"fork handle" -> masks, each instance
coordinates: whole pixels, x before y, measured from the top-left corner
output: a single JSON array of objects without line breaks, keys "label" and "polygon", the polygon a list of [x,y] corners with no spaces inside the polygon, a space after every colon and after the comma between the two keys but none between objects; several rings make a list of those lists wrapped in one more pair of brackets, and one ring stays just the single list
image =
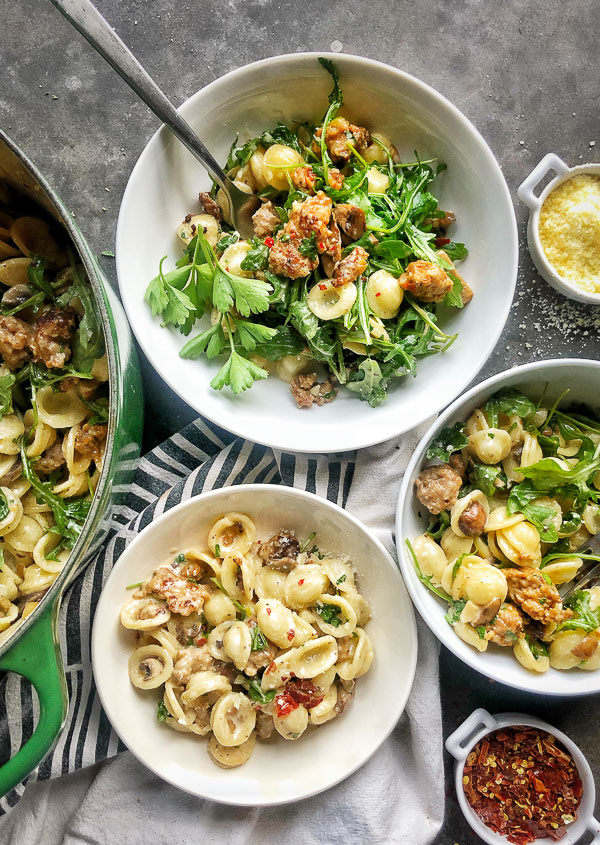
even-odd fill
[{"label": "fork handle", "polygon": [[202,163],[216,183],[228,193],[231,189],[231,182],[209,151],[162,91],[90,0],[50,0],[54,5],[103,57],[154,113]]}]

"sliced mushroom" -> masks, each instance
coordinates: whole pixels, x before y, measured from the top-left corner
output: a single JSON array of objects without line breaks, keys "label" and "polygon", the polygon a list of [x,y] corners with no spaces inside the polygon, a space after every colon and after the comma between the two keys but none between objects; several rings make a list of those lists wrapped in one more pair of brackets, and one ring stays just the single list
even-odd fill
[{"label": "sliced mushroom", "polygon": [[11,309],[23,306],[26,301],[31,297],[33,293],[30,287],[25,284],[16,284],[6,290],[2,296],[1,302],[4,309]]}]

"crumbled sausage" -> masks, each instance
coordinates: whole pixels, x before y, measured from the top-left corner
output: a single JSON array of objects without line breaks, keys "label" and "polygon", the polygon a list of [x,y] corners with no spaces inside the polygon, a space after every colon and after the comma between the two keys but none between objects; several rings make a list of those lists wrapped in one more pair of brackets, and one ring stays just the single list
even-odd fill
[{"label": "crumbled sausage", "polygon": [[336,265],[333,272],[332,283],[333,287],[340,287],[359,278],[362,273],[366,270],[368,262],[368,254],[363,247],[357,246],[344,258],[339,261]]},{"label": "crumbled sausage", "polygon": [[71,350],[69,344],[75,328],[75,315],[72,310],[52,307],[46,310],[35,322],[33,326],[34,335],[30,345],[34,361],[43,363],[49,368],[62,368],[69,360],[71,356]]},{"label": "crumbled sausage", "polygon": [[298,247],[298,243],[295,239],[281,240],[281,232],[276,239],[274,245],[271,249],[269,255],[269,268],[273,272],[291,279],[295,279],[309,275],[318,265],[318,258],[313,258],[300,253]]},{"label": "crumbled sausage", "polygon": [[480,536],[483,532],[487,517],[486,511],[479,501],[473,499],[467,506],[458,519],[458,526],[466,536],[471,537]]},{"label": "crumbled sausage", "polygon": [[317,176],[311,166],[302,166],[294,169],[291,174],[291,179],[293,184],[296,189],[301,190],[309,194],[314,194],[317,180]]},{"label": "crumbled sausage", "polygon": [[280,564],[285,561],[286,562],[292,561],[294,566],[300,550],[300,545],[299,541],[295,535],[289,531],[281,530],[259,546],[259,557],[266,563],[281,568]]},{"label": "crumbled sausage", "polygon": [[73,390],[84,400],[88,400],[94,397],[100,386],[100,382],[94,378],[88,379],[84,379],[70,376],[59,381],[59,392],[67,392]]},{"label": "crumbled sausage", "polygon": [[274,724],[272,716],[262,712],[263,711],[256,711],[256,721],[255,726],[256,734],[259,739],[268,739],[272,735],[274,728]]},{"label": "crumbled sausage", "polygon": [[570,609],[563,607],[561,598],[556,587],[552,584],[547,583],[540,571],[529,567],[524,567],[520,569],[510,568],[503,570],[508,586],[508,596],[530,617],[546,624],[551,622],[558,623],[571,617],[573,613]]},{"label": "crumbled sausage", "polygon": [[456,452],[452,454],[451,453],[448,463],[460,477],[464,480],[466,473],[466,465],[465,461],[460,452]]},{"label": "crumbled sausage", "polygon": [[351,204],[343,203],[336,206],[333,211],[333,215],[343,235],[350,241],[356,241],[364,234],[366,227],[365,212],[360,208]]},{"label": "crumbled sausage", "polygon": [[292,379],[290,386],[292,394],[299,408],[311,407],[314,404],[321,406],[334,400],[337,396],[337,392],[330,381],[318,382],[316,373],[312,373],[300,374]]},{"label": "crumbled sausage", "polygon": [[464,305],[471,301],[473,297],[473,292],[462,276],[458,273],[454,264],[449,257],[445,250],[438,250],[437,255],[444,259],[451,265],[453,274],[460,282],[462,286],[461,289],[461,298],[463,305]]},{"label": "crumbled sausage", "polygon": [[328,168],[327,180],[330,187],[335,190],[341,190],[345,179],[344,175],[336,168]]},{"label": "crumbled sausage", "polygon": [[309,237],[315,232],[317,242],[326,236],[328,224],[332,213],[332,201],[324,192],[320,191],[314,196],[310,196],[302,202],[294,201],[289,216],[289,220],[284,229],[290,233],[294,232],[303,237]]},{"label": "crumbled sausage", "polygon": [[170,611],[186,616],[195,611],[201,611],[205,600],[209,595],[209,591],[204,587],[183,578],[170,567],[163,566],[157,569],[144,587],[145,595],[153,594],[165,600]]},{"label": "crumbled sausage", "polygon": [[32,329],[28,324],[16,317],[0,315],[0,355],[2,362],[12,370],[20,368],[27,360],[29,356],[28,348],[32,339]]},{"label": "crumbled sausage", "polygon": [[87,423],[75,433],[74,444],[76,451],[85,457],[88,457],[97,462],[101,460],[104,451],[108,428],[107,424],[103,423],[91,425]]},{"label": "crumbled sausage", "polygon": [[421,260],[409,263],[405,271],[400,278],[400,286],[414,295],[418,299],[424,302],[434,302],[442,300],[452,289],[453,283],[443,268],[436,264]]},{"label": "crumbled sausage", "polygon": [[595,653],[599,644],[599,637],[597,631],[590,632],[576,646],[571,649],[572,654],[584,661],[590,659]]},{"label": "crumbled sausage", "polygon": [[[332,160],[337,163],[349,161],[351,153],[348,143],[348,134],[352,135],[351,142],[359,152],[364,152],[371,142],[370,134],[366,128],[354,125],[341,116],[331,121],[327,126],[325,134],[325,143]],[[322,135],[322,127],[318,127],[315,133],[316,138],[312,146],[314,151],[318,154],[320,153],[320,139]]]},{"label": "crumbled sausage", "polygon": [[260,669],[268,666],[274,659],[277,653],[277,649],[275,645],[270,642],[265,649],[254,651],[252,651],[243,672],[249,676],[255,676]]},{"label": "crumbled sausage", "polygon": [[269,201],[262,204],[252,216],[254,231],[257,237],[264,237],[272,235],[277,227],[280,225],[281,221],[272,203]]},{"label": "crumbled sausage", "polygon": [[493,622],[488,628],[485,638],[500,646],[512,646],[523,634],[525,620],[519,609],[514,605],[510,603],[504,603],[500,608]]},{"label": "crumbled sausage", "polygon": [[221,211],[217,202],[206,192],[199,192],[199,201],[203,209],[204,213],[214,217],[217,221],[221,221]]},{"label": "crumbled sausage", "polygon": [[183,686],[189,682],[192,673],[200,671],[206,671],[210,669],[214,661],[207,648],[188,647],[177,652],[175,657],[172,675],[172,679],[175,684]]},{"label": "crumbled sausage", "polygon": [[[442,211],[443,216],[434,218],[426,218],[424,222],[427,225],[431,226],[433,230],[446,229],[455,222],[456,218],[453,212],[449,211]],[[441,212],[441,209],[437,210]]]},{"label": "crumbled sausage", "polygon": [[37,472],[48,475],[65,464],[65,458],[62,449],[62,444],[57,442],[45,450],[35,464],[35,468]]},{"label": "crumbled sausage", "polygon": [[456,503],[462,482],[461,476],[446,464],[427,467],[420,473],[415,482],[417,499],[425,506],[430,513],[437,514],[452,507]]},{"label": "crumbled sausage", "polygon": [[352,703],[354,692],[354,687],[349,690],[344,689],[341,685],[338,685],[337,692],[337,700],[334,708],[336,715],[341,715]]},{"label": "crumbled sausage", "polygon": [[342,256],[340,231],[336,221],[332,219],[328,226],[324,237],[318,245],[318,251],[332,260],[334,264],[340,261]]}]

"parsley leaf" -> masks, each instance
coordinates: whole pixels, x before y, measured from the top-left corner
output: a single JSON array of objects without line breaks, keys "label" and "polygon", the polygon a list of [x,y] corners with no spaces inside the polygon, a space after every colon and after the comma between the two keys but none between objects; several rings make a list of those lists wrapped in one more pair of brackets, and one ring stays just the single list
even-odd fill
[{"label": "parsley leaf", "polygon": [[437,458],[446,463],[449,459],[451,454],[458,451],[467,446],[469,442],[464,432],[466,424],[464,421],[458,421],[452,426],[443,428],[436,438],[431,442],[427,450],[426,455],[427,459],[432,459]]},{"label": "parsley leaf", "polygon": [[312,260],[318,259],[318,252],[316,240],[316,233],[312,232],[311,236],[303,238],[298,245],[298,250],[300,254]]},{"label": "parsley leaf", "polygon": [[267,371],[257,365],[237,352],[232,345],[231,355],[211,382],[211,387],[216,390],[220,390],[225,386],[230,386],[234,394],[238,394],[251,387],[254,381],[269,377]]},{"label": "parsley leaf", "polygon": [[263,691],[261,687],[261,680],[255,677],[251,678],[243,674],[237,678],[241,678],[241,685],[245,687],[249,696],[252,700],[261,704],[267,704],[272,701],[276,694],[276,690],[271,690]]},{"label": "parsley leaf", "polygon": [[166,722],[166,720],[170,715],[170,714],[166,706],[161,699],[157,704],[157,720],[160,722]]},{"label": "parsley leaf", "polygon": [[256,238],[252,240],[253,247],[245,256],[240,265],[242,270],[247,271],[254,271],[263,270],[268,267],[269,259],[269,250],[268,246]]},{"label": "parsley leaf", "polygon": [[459,600],[457,601],[452,601],[449,609],[445,616],[446,621],[451,625],[453,625],[460,621],[460,617],[466,603],[464,600]]},{"label": "parsley leaf", "polygon": [[341,609],[338,605],[326,604],[322,602],[319,602],[312,608],[321,619],[327,624],[329,624],[336,628],[348,621],[343,617],[341,617]]}]

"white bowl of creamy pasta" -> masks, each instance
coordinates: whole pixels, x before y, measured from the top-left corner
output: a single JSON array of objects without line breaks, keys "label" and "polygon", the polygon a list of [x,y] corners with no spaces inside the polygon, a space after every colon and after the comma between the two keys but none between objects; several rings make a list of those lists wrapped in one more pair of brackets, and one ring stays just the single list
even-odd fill
[{"label": "white bowl of creamy pasta", "polygon": [[[122,555],[105,585],[94,620],[92,648],[95,679],[104,708],[117,733],[142,763],[173,785],[198,796],[238,805],[270,805],[301,799],[327,789],[351,774],[377,750],[401,716],[412,684],[416,661],[416,629],[410,602],[392,558],[363,525],[339,507],[310,493],[273,485],[246,485],[207,492],[173,508],[143,530]],[[186,578],[184,597],[163,592],[165,580],[180,583]]]},{"label": "white bowl of creamy pasta", "polygon": [[[441,330],[432,341],[447,343],[437,356],[431,344],[422,344],[416,375],[399,364],[390,380],[379,380],[375,365],[366,363],[365,377],[347,389],[343,382],[300,385],[296,399],[305,405],[297,408],[285,379],[291,381],[290,371],[265,378],[269,362],[260,364],[259,380],[245,390],[244,377],[251,382],[258,370],[244,363],[243,392],[235,394],[217,374],[230,378],[208,349],[210,360],[199,351],[181,356],[182,348],[210,325],[207,313],[184,338],[175,325],[163,327],[164,318],[153,312],[144,297],[152,279],[156,281],[160,261],[165,255],[164,272],[172,272],[184,249],[176,231],[205,219],[209,236],[216,225],[201,212],[197,191],[207,191],[211,184],[202,167],[164,127],[152,138],[135,166],[124,195],[117,230],[116,257],[121,295],[133,330],[151,364],[170,387],[200,413],[230,431],[265,445],[302,452],[346,451],[397,436],[432,416],[471,382],[494,347],[505,322],[513,296],[517,269],[517,235],[513,208],[504,178],[488,146],[470,122],[439,93],[402,71],[365,58],[338,54],[328,57],[337,68],[344,97],[342,113],[362,128],[385,137],[395,146],[402,162],[429,161],[434,172],[442,161],[448,168],[436,176],[431,189],[442,209],[451,211],[456,220],[446,237],[435,238],[435,250],[454,239],[468,246],[469,254],[460,265],[461,277],[474,296],[462,309],[440,305],[437,316]],[[219,161],[224,163],[237,136],[240,144],[273,128],[278,122],[319,121],[327,109],[332,79],[319,63],[319,53],[277,56],[237,69],[208,85],[181,105],[181,112]],[[359,344],[346,345],[337,337],[338,359],[357,351]],[[311,290],[327,298],[332,291],[315,284]],[[383,291],[374,291],[372,303],[383,302]],[[346,373],[347,362],[336,359],[339,372]],[[323,343],[318,354],[330,355]]]},{"label": "white bowl of creamy pasta", "polygon": [[[589,430],[598,414],[597,398],[600,387],[600,364],[590,360],[565,359],[531,363],[496,375],[470,390],[447,409],[424,436],[407,469],[399,495],[396,529],[400,566],[413,602],[435,635],[465,663],[496,681],[530,692],[553,695],[580,695],[600,691],[597,614],[600,603],[599,588],[576,592],[562,604],[562,594],[588,562],[574,551],[599,532],[597,492],[594,482],[600,428]],[[584,419],[588,434],[570,440],[567,435]],[[434,497],[448,495],[447,483],[456,485],[447,502]],[[555,474],[573,485],[565,489],[554,480]],[[441,452],[448,443],[448,462]]]}]

